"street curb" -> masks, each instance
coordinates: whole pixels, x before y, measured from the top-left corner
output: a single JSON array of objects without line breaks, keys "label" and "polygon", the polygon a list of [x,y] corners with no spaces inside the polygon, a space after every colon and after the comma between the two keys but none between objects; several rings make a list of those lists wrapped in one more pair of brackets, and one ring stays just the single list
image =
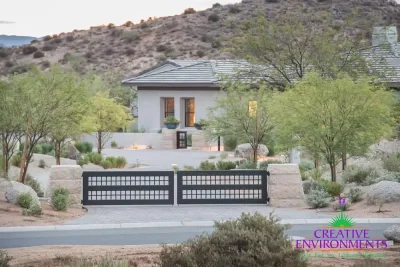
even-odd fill
[{"label": "street curb", "polygon": [[[211,227],[214,225],[214,221],[183,221],[179,222],[159,222],[137,223],[106,224],[93,224],[71,225],[34,226],[6,227],[0,227],[0,233],[25,232],[50,231],[86,230],[113,229],[127,229],[144,228],[167,227]],[[280,221],[281,224],[302,225],[309,225],[328,224],[331,220],[331,218],[322,218],[320,219],[285,219]],[[400,224],[400,218],[355,218],[352,220],[356,223],[369,224],[378,224],[382,223],[389,224]]]}]

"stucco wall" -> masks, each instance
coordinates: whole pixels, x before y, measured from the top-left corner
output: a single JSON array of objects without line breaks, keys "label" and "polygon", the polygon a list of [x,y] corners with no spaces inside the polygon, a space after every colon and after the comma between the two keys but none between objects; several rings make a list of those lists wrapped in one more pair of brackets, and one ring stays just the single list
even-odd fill
[{"label": "stucco wall", "polygon": [[[155,149],[160,149],[162,141],[162,134],[156,133],[114,133],[111,139],[106,143],[104,148],[111,148],[111,142],[113,141],[117,142],[118,146],[129,147],[133,145],[144,145],[148,146],[151,145]],[[94,134],[89,135],[85,134],[82,137],[82,141],[86,141],[92,143],[94,147],[97,147],[97,140]]]},{"label": "stucco wall", "polygon": [[175,112],[175,117],[181,121],[179,128],[184,128],[184,113],[181,108],[183,98],[195,98],[195,117],[196,121],[206,117],[208,112],[208,108],[213,105],[215,100],[221,93],[220,91],[202,90],[186,90],[182,89],[178,90],[171,90],[167,89],[165,90],[138,90],[138,125],[139,129],[144,129],[148,132],[156,132],[164,127],[162,122],[164,115],[162,108],[162,102],[161,98],[174,98]]}]

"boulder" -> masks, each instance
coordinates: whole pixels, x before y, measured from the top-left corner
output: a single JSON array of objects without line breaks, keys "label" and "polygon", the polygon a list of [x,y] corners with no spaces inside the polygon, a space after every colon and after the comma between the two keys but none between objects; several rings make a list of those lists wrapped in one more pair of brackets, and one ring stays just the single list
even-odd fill
[{"label": "boulder", "polygon": [[34,201],[39,205],[40,205],[40,203],[36,192],[30,187],[21,183],[13,181],[11,181],[7,189],[6,190],[5,196],[8,202],[9,202],[13,204],[18,204],[18,196],[23,193],[27,193],[27,192],[31,194]]},{"label": "boulder", "polygon": [[[253,150],[249,142],[245,144],[241,144],[236,147],[234,157],[248,158],[252,158],[253,156]],[[260,144],[257,151],[257,155],[260,156],[267,156],[269,152],[268,148],[264,145]]]},{"label": "boulder", "polygon": [[393,225],[391,226],[385,230],[383,234],[386,239],[391,240],[395,242],[400,243],[400,225]]},{"label": "boulder", "polygon": [[68,158],[71,159],[76,160],[80,158],[80,153],[74,145],[70,144],[68,146]]},{"label": "boulder", "polygon": [[367,204],[379,204],[380,202],[385,203],[396,202],[400,202],[400,183],[396,182],[388,181],[382,181],[372,186],[371,186],[367,193]]},{"label": "boulder", "polygon": [[0,178],[0,192],[5,192],[8,187],[9,187],[10,183],[10,181],[4,178]]}]

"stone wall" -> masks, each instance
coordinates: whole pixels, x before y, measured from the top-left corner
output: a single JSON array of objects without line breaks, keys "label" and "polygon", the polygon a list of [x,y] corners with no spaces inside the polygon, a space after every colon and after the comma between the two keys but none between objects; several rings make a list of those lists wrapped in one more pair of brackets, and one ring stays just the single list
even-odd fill
[{"label": "stone wall", "polygon": [[162,128],[162,136],[161,149],[176,149],[177,147],[177,130],[173,129]]},{"label": "stone wall", "polygon": [[302,182],[299,168],[297,164],[268,164],[268,170],[270,173],[268,180],[268,195],[270,198],[270,205],[276,207],[297,207],[304,206],[304,194],[302,186]]},{"label": "stone wall", "polygon": [[195,150],[201,150],[205,148],[207,148],[209,147],[208,143],[207,145],[206,132],[202,130],[192,131],[192,149]]},{"label": "stone wall", "polygon": [[82,191],[82,175],[83,169],[78,165],[53,165],[50,170],[49,184],[46,193],[46,197],[50,197],[54,189],[59,188],[65,188],[69,190],[71,199],[71,206],[76,207],[81,207]]}]

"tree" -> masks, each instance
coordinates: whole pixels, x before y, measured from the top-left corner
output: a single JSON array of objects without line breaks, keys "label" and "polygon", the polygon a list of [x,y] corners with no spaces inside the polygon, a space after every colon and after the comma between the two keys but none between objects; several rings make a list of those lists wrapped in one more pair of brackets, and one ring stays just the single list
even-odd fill
[{"label": "tree", "polygon": [[330,167],[332,181],[336,182],[336,167],[343,153],[351,155],[363,155],[372,144],[391,131],[391,111],[393,95],[382,87],[374,84],[367,79],[361,78],[357,81],[353,81],[349,76],[345,75],[337,79],[327,78],[321,78],[317,73],[312,73],[300,81],[295,83],[293,88],[276,96],[271,107],[271,113],[275,124],[278,141],[282,144],[288,144],[293,147],[299,145],[313,152],[323,155]]},{"label": "tree", "polygon": [[[365,36],[366,34],[359,30],[359,22],[364,19],[359,18],[357,24],[351,19],[344,20],[342,24],[337,24],[330,16],[325,13],[318,12],[310,16],[299,13],[293,14],[288,12],[275,17],[273,21],[269,21],[263,14],[244,23],[236,35],[230,51],[240,59],[245,59],[252,64],[249,70],[242,71],[237,74],[249,78],[262,79],[283,91],[287,85],[292,84],[295,80],[302,79],[308,71],[313,70],[327,77],[336,77],[341,73],[346,73],[356,79],[360,73],[367,73],[371,75],[372,65],[377,60],[382,61],[382,55],[375,54],[372,50],[367,52],[369,60],[365,55],[367,43]],[[375,72],[376,75],[384,75],[385,71]],[[327,21],[331,22],[325,27],[320,25]]]},{"label": "tree", "polygon": [[131,121],[131,117],[130,110],[116,101],[116,99],[109,97],[109,92],[98,92],[91,100],[91,109],[89,118],[87,118],[93,125],[93,130],[96,134],[98,154],[103,149],[106,142],[111,139],[112,135],[117,129],[126,127]]},{"label": "tree", "polygon": [[236,83],[228,82],[224,88],[226,92],[226,96],[217,99],[215,106],[210,109],[208,127],[215,130],[213,134],[218,136],[233,137],[242,140],[246,140],[251,146],[253,150],[253,161],[257,162],[257,152],[260,144],[266,140],[267,136],[273,129],[268,111],[268,106],[271,102],[272,91],[263,84],[260,85],[258,89],[242,83]]},{"label": "tree", "polygon": [[87,127],[86,122],[83,121],[84,117],[88,112],[89,104],[89,98],[85,81],[79,77],[71,73],[59,73],[58,79],[62,82],[62,86],[65,87],[69,97],[67,101],[70,105],[63,107],[65,108],[54,111],[52,115],[56,118],[52,123],[47,135],[50,139],[54,146],[56,160],[56,164],[60,165],[61,152],[63,147],[68,143],[67,140],[71,140],[80,136],[82,132],[85,132],[84,127]]}]

